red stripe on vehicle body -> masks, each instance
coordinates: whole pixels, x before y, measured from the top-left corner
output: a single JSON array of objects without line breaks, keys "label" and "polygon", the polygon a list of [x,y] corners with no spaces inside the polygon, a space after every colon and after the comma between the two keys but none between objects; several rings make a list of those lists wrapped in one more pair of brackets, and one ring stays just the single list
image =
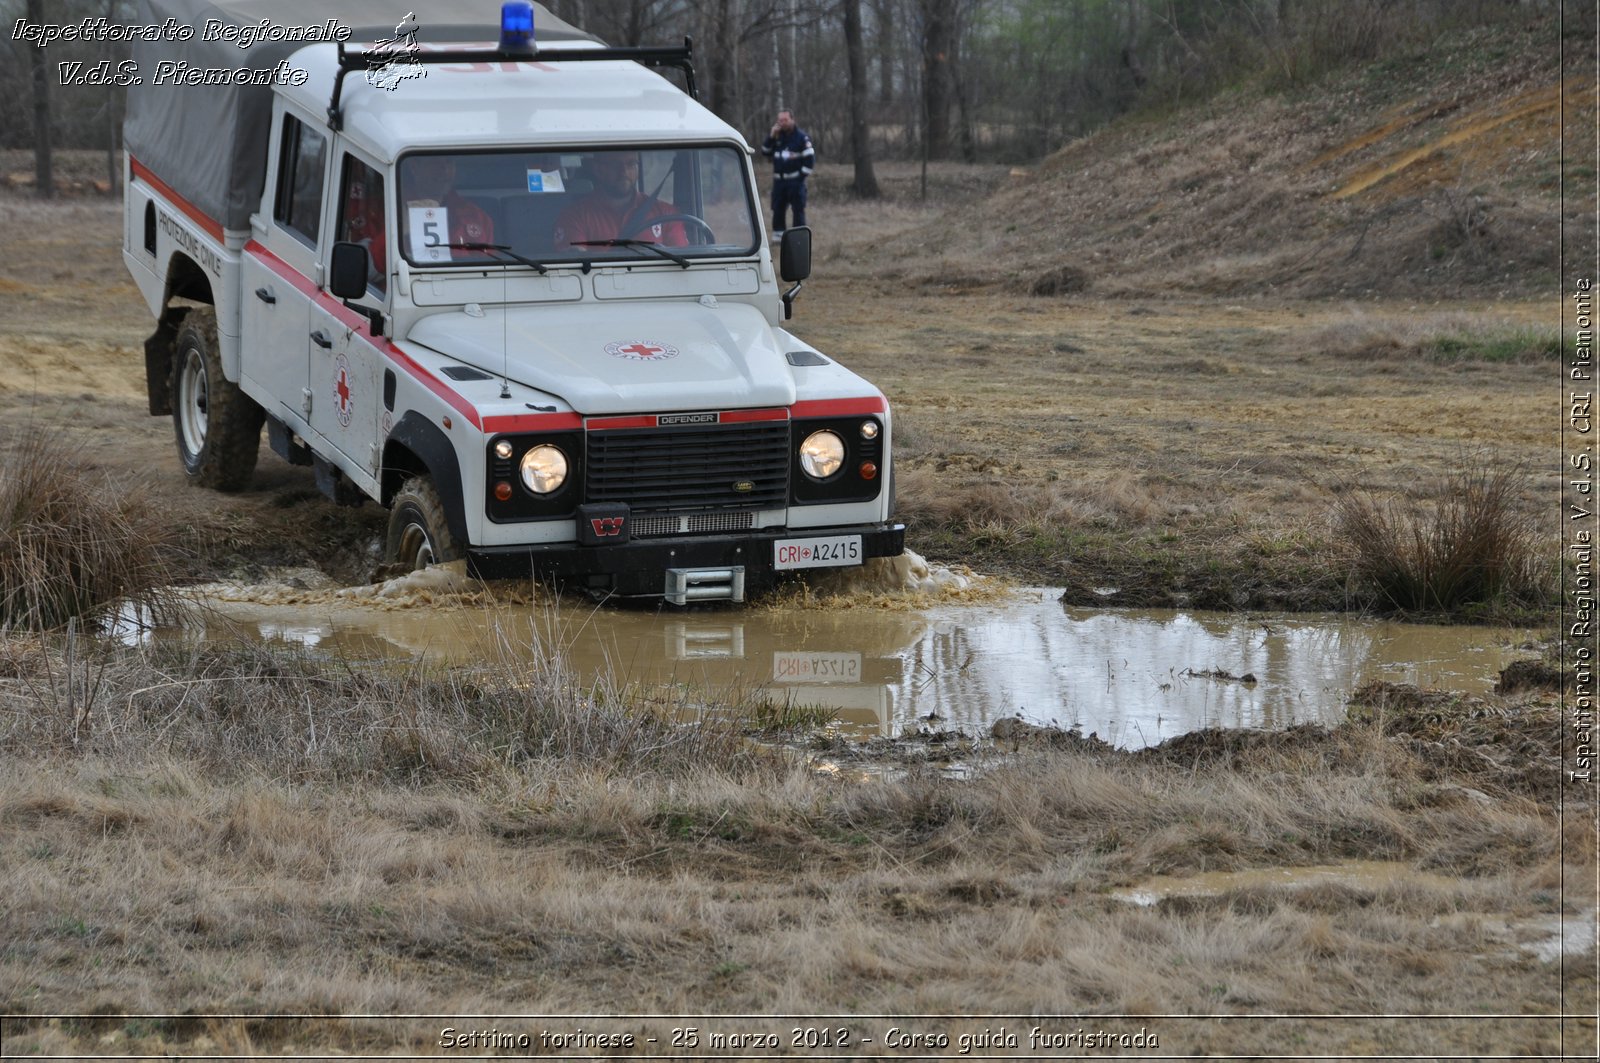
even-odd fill
[{"label": "red stripe on vehicle body", "polygon": [[257,241],[252,240],[246,245],[245,252],[256,256],[272,271],[305,295],[333,314],[336,319],[361,335],[362,339],[399,366],[465,417],[475,428],[483,429],[483,423],[474,407],[462,396],[455,392],[386,338],[368,335],[368,321],[364,316],[347,308]]},{"label": "red stripe on vehicle body", "polygon": [[653,428],[658,426],[655,414],[645,416],[627,416],[596,418],[589,418],[584,421],[585,430],[603,430],[633,428]]},{"label": "red stripe on vehicle body", "polygon": [[[585,423],[587,430],[603,430],[633,428],[678,427],[704,427],[705,424],[676,424],[660,425],[660,418],[679,416],[671,413],[664,414],[634,415],[589,418]],[[769,421],[786,421],[789,416],[789,410],[782,408],[722,411],[717,412],[717,424],[746,423]]]},{"label": "red stripe on vehicle body", "polygon": [[148,184],[191,220],[219,242],[224,242],[224,231],[222,225],[200,210],[179,194],[136,159],[130,158],[130,169],[134,176]]},{"label": "red stripe on vehicle body", "polygon": [[786,421],[789,417],[789,410],[781,408],[727,411],[721,414],[721,423],[743,423],[767,421]]},{"label": "red stripe on vehicle body", "polygon": [[498,416],[486,418],[483,423],[484,432],[492,434],[566,430],[583,427],[582,417],[575,413],[545,413]]},{"label": "red stripe on vehicle body", "polygon": [[795,403],[790,409],[791,415],[796,418],[847,416],[885,413],[887,408],[885,401],[882,397],[869,397],[865,398],[826,400],[808,400]]}]

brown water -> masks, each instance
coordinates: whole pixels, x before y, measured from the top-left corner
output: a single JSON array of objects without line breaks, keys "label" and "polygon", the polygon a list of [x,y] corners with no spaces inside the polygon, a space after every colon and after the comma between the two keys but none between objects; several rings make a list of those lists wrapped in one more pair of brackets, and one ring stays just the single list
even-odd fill
[{"label": "brown water", "polygon": [[833,708],[844,731],[864,736],[947,729],[986,733],[996,719],[1016,715],[1031,722],[1081,728],[1122,747],[1139,747],[1208,726],[1281,728],[1304,722],[1336,723],[1343,718],[1348,691],[1371,678],[1483,694],[1529,633],[1473,627],[1400,624],[1335,616],[1108,610],[1063,607],[1051,589],[1026,589],[959,601],[934,595],[897,610],[864,596],[855,607],[726,609],[703,612],[654,612],[587,606],[451,604],[452,578],[433,573],[398,586],[352,589],[214,588],[207,604],[184,624],[183,637],[236,637],[293,642],[347,657],[420,657],[448,663],[563,653],[578,678],[609,674],[620,683],[710,690],[722,694],[762,688],[780,701]]}]

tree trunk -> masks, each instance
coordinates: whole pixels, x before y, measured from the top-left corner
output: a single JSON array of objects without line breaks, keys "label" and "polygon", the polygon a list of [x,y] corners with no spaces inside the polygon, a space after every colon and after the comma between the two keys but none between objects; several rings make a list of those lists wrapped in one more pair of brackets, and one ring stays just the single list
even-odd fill
[{"label": "tree trunk", "polygon": [[696,49],[709,77],[708,107],[714,113],[736,125],[739,119],[732,108],[736,66],[730,5],[731,0],[715,0],[709,6],[705,36],[710,48]]},{"label": "tree trunk", "polygon": [[974,125],[967,94],[965,81],[960,70],[956,69],[953,73],[952,83],[959,116],[958,134],[962,160],[969,163],[975,163],[978,158]]},{"label": "tree trunk", "polygon": [[893,72],[894,56],[894,19],[893,0],[874,0],[874,10],[876,18],[876,35],[879,85],[878,89],[879,103],[886,108],[894,102],[894,76]]},{"label": "tree trunk", "polygon": [[[107,86],[105,106],[107,126],[107,195],[116,195],[119,190],[121,171],[118,156],[120,144],[120,123],[117,105],[123,97],[125,90],[121,91],[115,86]],[[108,44],[106,53],[114,68],[123,54],[117,44]],[[106,11],[108,22],[117,23],[117,0],[107,0]]]},{"label": "tree trunk", "polygon": [[[30,62],[32,74],[33,104],[33,124],[35,155],[35,194],[41,198],[52,198],[54,193],[51,119],[49,97],[49,68],[43,44],[35,43],[30,46]],[[26,11],[29,22],[35,26],[45,22],[43,0],[27,0]]]},{"label": "tree trunk", "polygon": [[849,101],[852,151],[854,166],[853,192],[860,198],[879,198],[880,192],[874,172],[866,113],[868,92],[865,54],[862,41],[861,0],[844,0],[844,24],[849,73]]},{"label": "tree trunk", "polygon": [[955,60],[957,34],[955,0],[920,0],[923,21],[922,46],[925,157],[938,159],[949,157],[951,146],[952,66]]}]

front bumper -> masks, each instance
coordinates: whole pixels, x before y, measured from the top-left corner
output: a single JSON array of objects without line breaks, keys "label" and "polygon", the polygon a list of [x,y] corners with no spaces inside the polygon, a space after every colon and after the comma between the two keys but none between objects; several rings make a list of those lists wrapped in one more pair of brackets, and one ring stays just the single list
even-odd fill
[{"label": "front bumper", "polygon": [[645,538],[618,545],[585,546],[574,544],[471,548],[468,552],[469,571],[479,578],[538,578],[597,593],[627,596],[666,596],[670,570],[742,569],[745,589],[754,591],[775,581],[774,542],[802,535],[816,537],[860,534],[864,558],[897,556],[903,552],[905,526],[899,523],[798,529],[769,529],[737,535]]}]

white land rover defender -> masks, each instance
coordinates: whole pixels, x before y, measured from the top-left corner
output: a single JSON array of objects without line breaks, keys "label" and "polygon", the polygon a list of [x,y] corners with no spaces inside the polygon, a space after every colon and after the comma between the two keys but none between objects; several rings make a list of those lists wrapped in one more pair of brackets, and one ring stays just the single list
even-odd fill
[{"label": "white land rover defender", "polygon": [[[904,528],[892,521],[891,418],[882,392],[780,327],[810,266],[810,231],[785,232],[775,265],[761,222],[751,149],[737,132],[696,102],[688,48],[609,48],[534,5],[508,5],[505,32],[471,0],[433,2],[408,26],[405,0],[354,0],[332,7],[352,42],[312,43],[331,8],[317,0],[143,0],[145,24],[196,27],[190,39],[143,42],[133,52],[140,83],[129,87],[124,258],[158,321],[145,349],[151,414],[173,415],[178,452],[192,480],[227,492],[250,483],[263,425],[278,456],[313,468],[321,490],[342,503],[372,498],[390,509],[387,555],[409,568],[464,556],[477,575],[540,575],[595,593],[738,601],[787,570],[853,565],[902,552]],[[678,68],[687,93],[648,67]]]}]

